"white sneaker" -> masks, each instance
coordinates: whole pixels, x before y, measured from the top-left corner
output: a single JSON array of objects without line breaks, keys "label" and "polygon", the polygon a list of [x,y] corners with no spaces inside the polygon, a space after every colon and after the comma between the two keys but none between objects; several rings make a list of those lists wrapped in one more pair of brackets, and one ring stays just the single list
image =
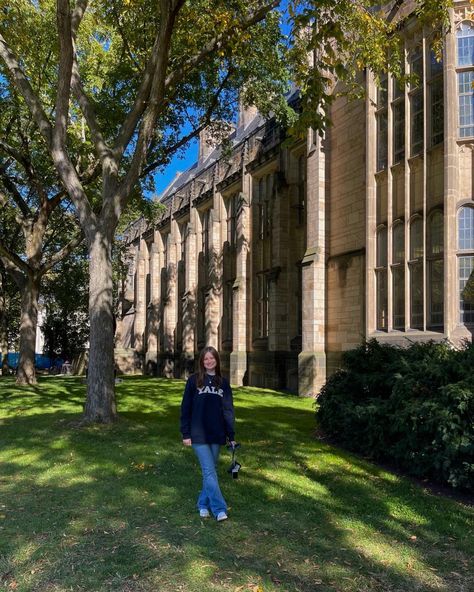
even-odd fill
[{"label": "white sneaker", "polygon": [[206,518],[210,517],[210,514],[208,510],[204,508],[199,510],[199,516],[202,518]]},{"label": "white sneaker", "polygon": [[228,519],[228,517],[226,513],[225,512],[221,512],[217,515],[216,520],[219,521],[223,521]]}]

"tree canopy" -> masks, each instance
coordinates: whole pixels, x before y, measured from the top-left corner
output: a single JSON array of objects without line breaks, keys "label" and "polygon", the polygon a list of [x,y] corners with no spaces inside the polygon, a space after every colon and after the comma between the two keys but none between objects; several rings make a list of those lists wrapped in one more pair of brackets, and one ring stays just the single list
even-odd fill
[{"label": "tree canopy", "polygon": [[[2,208],[0,235],[0,258],[4,269],[14,281],[21,294],[21,313],[16,319],[19,329],[20,358],[16,380],[21,384],[35,382],[34,361],[36,336],[38,301],[42,279],[55,265],[66,257],[82,240],[82,233],[75,222],[74,209],[51,164],[41,136],[31,114],[21,96],[6,80],[0,80],[0,128],[3,132],[0,138],[0,201]],[[54,64],[43,66],[43,74],[46,79],[53,74]]]}]

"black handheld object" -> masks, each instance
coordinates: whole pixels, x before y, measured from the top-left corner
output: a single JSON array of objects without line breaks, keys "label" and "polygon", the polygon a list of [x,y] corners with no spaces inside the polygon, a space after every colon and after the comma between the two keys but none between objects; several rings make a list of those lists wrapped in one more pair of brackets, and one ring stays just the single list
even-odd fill
[{"label": "black handheld object", "polygon": [[235,445],[229,444],[227,447],[228,450],[232,452],[232,459],[231,464],[227,472],[231,474],[233,479],[237,479],[238,477],[238,473],[241,467],[241,464],[237,462],[235,456],[235,452],[237,448],[240,448],[240,443],[236,443]]}]

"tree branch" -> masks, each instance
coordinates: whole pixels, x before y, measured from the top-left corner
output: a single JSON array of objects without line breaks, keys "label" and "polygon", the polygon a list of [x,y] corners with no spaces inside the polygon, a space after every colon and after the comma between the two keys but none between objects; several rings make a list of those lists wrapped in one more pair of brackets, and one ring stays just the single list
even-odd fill
[{"label": "tree branch", "polygon": [[19,271],[17,267],[12,264],[6,257],[0,255],[0,261],[3,266],[4,270],[11,276],[18,288],[21,292],[23,290],[26,282],[25,274],[23,272]]},{"label": "tree branch", "polygon": [[81,82],[80,75],[76,59],[74,57],[71,82],[73,92],[79,104],[81,110],[87,122],[96,151],[101,163],[106,156],[112,157],[111,150],[105,141],[101,131],[96,117],[94,108],[92,103],[89,99],[84,90]]},{"label": "tree branch", "polygon": [[72,39],[75,40],[77,36],[77,32],[81,23],[87,8],[88,4],[88,0],[77,0],[76,4],[72,12],[71,17],[71,31]]},{"label": "tree branch", "polygon": [[25,152],[21,152],[0,139],[0,149],[2,149],[8,154],[21,166],[22,166],[31,185],[36,190],[41,202],[47,202],[47,194],[43,185],[33,166],[29,153],[29,148],[27,140],[24,136],[21,129],[19,129],[19,134],[22,140]]},{"label": "tree branch", "polygon": [[24,219],[30,218],[34,215],[31,210],[12,180],[6,172],[7,171],[0,171],[0,177],[6,190],[9,192],[13,200],[21,212]]},{"label": "tree branch", "polygon": [[[58,147],[53,150],[52,127],[44,111],[40,101],[32,89],[16,58],[1,34],[0,35],[0,56],[4,61],[27,105],[46,142],[61,180],[69,195],[75,205],[83,228],[95,226],[96,218],[85,193],[77,173],[65,150]],[[60,0],[64,3],[68,0]]]},{"label": "tree branch", "polygon": [[87,185],[98,177],[100,173],[100,163],[97,159],[89,164],[88,168],[80,174],[80,180],[83,185]]},{"label": "tree branch", "polygon": [[[141,118],[147,107],[151,89],[154,77],[160,57],[163,53],[162,38],[162,28],[161,26],[155,38],[150,57],[150,59],[145,69],[144,73],[133,107],[129,112],[122,125],[113,147],[113,153],[118,163],[130,141]],[[171,9],[168,14],[172,18],[173,24],[177,15],[184,4],[184,0],[174,0],[171,4]],[[162,21],[168,11],[168,6],[165,11],[162,6]]]},{"label": "tree branch", "polygon": [[15,270],[18,272],[22,272],[28,275],[31,274],[31,270],[30,266],[17,255],[13,252],[5,245],[0,238],[0,257],[1,255],[4,262],[5,268],[9,271]]},{"label": "tree branch", "polygon": [[0,32],[0,55],[17,86],[20,92],[28,106],[42,135],[45,139],[48,147],[51,148],[52,144],[52,126],[38,98],[34,92],[27,78],[23,72],[15,56],[6,42]]},{"label": "tree branch", "polygon": [[58,207],[61,202],[66,195],[67,194],[65,190],[64,190],[57,192],[55,195],[48,199],[48,215],[57,207]]},{"label": "tree branch", "polygon": [[[154,43],[150,60],[147,66],[133,107],[125,120],[114,144],[113,151],[117,161],[121,158],[131,138],[140,119],[147,107],[153,75],[158,59],[160,47],[158,33]],[[200,64],[214,51],[219,48],[223,41],[229,38],[230,31],[226,31],[213,39],[196,55],[183,64],[179,71],[168,76],[165,82],[165,87],[168,88],[177,84],[185,77],[190,70]],[[266,15],[280,4],[282,0],[273,0],[270,4],[263,6],[241,22],[240,29],[243,31],[264,19]],[[183,0],[175,0],[172,4],[176,14],[184,4]]]},{"label": "tree branch", "polygon": [[57,25],[59,41],[59,60],[58,83],[55,110],[55,124],[53,132],[53,150],[62,153],[65,147],[67,127],[68,125],[70,92],[73,62],[73,49],[72,40],[71,17],[69,5],[69,0],[57,0]]},{"label": "tree branch", "polygon": [[[185,62],[180,69],[167,77],[164,82],[164,88],[161,94],[155,92],[145,84],[145,76],[134,106],[127,119],[128,129],[119,135],[114,146],[114,154],[121,156],[135,129],[132,124],[136,125],[141,115],[145,113],[137,142],[137,146],[128,172],[121,184],[119,190],[120,210],[122,209],[134,183],[142,175],[141,168],[148,150],[147,134],[142,133],[150,126],[145,122],[145,118],[153,119],[152,113],[156,112],[154,119],[155,124],[160,108],[163,110],[164,92],[182,81],[189,72],[200,64],[210,55],[225,44],[230,37],[230,30],[217,36],[212,40],[197,54]],[[269,12],[280,4],[282,0],[274,0],[268,4],[260,8],[243,19],[238,28],[243,31],[263,20]],[[149,65],[156,62],[163,56],[163,47],[162,42],[156,49],[157,37]],[[148,95],[153,98],[153,107],[145,100]],[[147,65],[147,75],[149,69]]]},{"label": "tree branch", "polygon": [[[224,89],[227,82],[233,73],[235,68],[230,67],[226,75],[214,95],[213,99],[206,112],[201,119],[201,124],[187,135],[183,137],[173,145],[166,150],[167,156],[174,153],[191,140],[198,136],[200,132],[204,130],[209,123],[211,122],[213,113],[218,104],[218,100],[220,95]],[[164,163],[163,161],[157,160],[148,165],[143,171],[139,178],[143,178],[155,169]]]},{"label": "tree branch", "polygon": [[[198,136],[201,131],[210,123],[210,119],[204,122],[187,135],[182,138],[173,145],[166,151],[168,155],[173,153],[177,150],[183,146],[188,142]],[[162,160],[156,160],[148,165],[141,173],[139,178],[141,179],[144,178],[154,170],[166,162]]]},{"label": "tree branch", "polygon": [[49,261],[45,262],[40,269],[40,274],[43,275],[52,268],[58,263],[65,258],[78,246],[79,246],[84,239],[84,233],[81,229],[76,236],[72,238],[70,242],[67,244],[59,251],[52,256]]},{"label": "tree branch", "polygon": [[8,144],[4,141],[0,139],[0,147],[4,152],[10,156],[23,167],[25,171],[30,170],[30,164],[31,164],[24,154]]},{"label": "tree branch", "polygon": [[160,47],[160,33],[158,32],[155,38],[150,59],[145,69],[141,83],[133,106],[126,117],[117,136],[113,146],[113,153],[117,161],[120,160],[134,133],[138,123],[146,108],[154,73],[158,59]]},{"label": "tree branch", "polygon": [[[128,170],[124,178],[115,192],[113,203],[103,205],[107,208],[106,217],[119,216],[123,209],[134,185],[138,179],[147,154],[151,138],[153,134],[158,115],[163,106],[165,90],[165,82],[171,44],[172,34],[178,11],[170,11],[167,0],[162,0],[161,5],[162,20],[160,26],[156,66],[149,94],[152,99],[148,103],[142,119],[136,147]],[[181,0],[177,3],[178,9],[183,5]]]},{"label": "tree branch", "polygon": [[[204,61],[208,56],[221,47],[225,45],[225,40],[230,39],[230,34],[235,28],[228,30],[215,37],[206,44],[200,52],[183,63],[181,67],[168,76],[165,83],[166,88],[173,86],[182,81],[189,72]],[[270,11],[280,5],[281,0],[273,0],[270,4],[263,6],[243,19],[239,27],[240,31],[244,31],[263,20]]]},{"label": "tree branch", "polygon": [[[38,176],[35,171],[30,159],[22,153],[17,150],[6,143],[0,140],[0,148],[2,149],[19,163],[23,167],[30,182],[31,186],[35,188],[40,198],[41,203],[48,215],[59,205],[66,193],[64,190],[58,192],[52,198],[48,199],[46,191]],[[10,183],[6,187],[14,197],[15,201],[25,217],[31,217],[33,214],[17,189],[14,187],[12,178],[6,175],[6,171],[0,170],[0,177]]]},{"label": "tree branch", "polygon": [[125,54],[127,52],[128,57],[133,64],[137,71],[140,70],[140,66],[134,57],[132,51],[128,42],[126,33],[123,28],[120,22],[120,16],[117,12],[115,3],[112,3],[112,9],[115,19],[117,28],[121,38],[123,45]]},{"label": "tree branch", "polygon": [[72,77],[71,80],[72,90],[79,104],[82,113],[90,130],[97,154],[101,162],[106,155],[111,156],[111,151],[104,139],[98,123],[93,104],[85,92],[81,80],[75,49],[75,43],[78,29],[87,8],[88,0],[78,0],[71,16],[71,30],[73,49]]}]

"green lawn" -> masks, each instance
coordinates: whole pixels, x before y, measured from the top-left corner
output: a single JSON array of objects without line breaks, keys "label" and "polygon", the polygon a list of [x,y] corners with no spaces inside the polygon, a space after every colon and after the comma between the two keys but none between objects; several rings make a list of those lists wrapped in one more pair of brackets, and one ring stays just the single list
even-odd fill
[{"label": "green lawn", "polygon": [[224,449],[221,459],[221,485],[230,506],[229,521],[200,520],[194,506],[200,478],[193,452],[182,447],[177,422],[183,382],[129,377],[117,386],[120,422],[110,427],[77,428],[86,386],[77,378],[51,377],[42,379],[38,387],[19,391],[10,378],[0,378],[0,591],[69,592],[73,591],[148,592],[265,592],[464,591],[474,591],[473,532],[474,508],[433,495],[414,484],[337,449],[313,439],[314,414],[313,401],[262,389],[242,388],[235,391],[238,439],[243,443],[238,457],[243,466],[238,480],[233,481],[226,472],[231,457]]}]

